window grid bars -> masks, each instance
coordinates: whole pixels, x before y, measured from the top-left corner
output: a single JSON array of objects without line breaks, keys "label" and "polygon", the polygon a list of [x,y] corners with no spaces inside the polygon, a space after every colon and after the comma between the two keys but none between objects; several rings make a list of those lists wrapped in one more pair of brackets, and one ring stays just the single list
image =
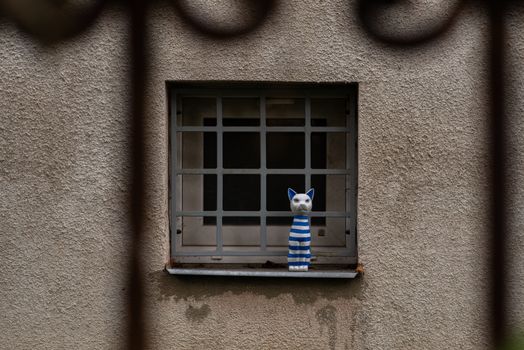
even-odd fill
[{"label": "window grid bars", "polygon": [[352,168],[352,175],[347,177],[346,180],[349,184],[349,190],[347,194],[350,198],[346,202],[349,207],[345,210],[353,214],[351,218],[352,219],[347,219],[346,228],[350,230],[349,235],[346,235],[346,245],[350,250],[350,256],[357,256],[357,218],[354,214],[356,212],[357,200],[357,185],[358,169],[357,165],[358,161],[357,147],[358,131],[357,117],[358,91],[354,91],[349,97],[347,101],[347,109],[349,113],[347,120],[350,130],[348,134],[349,139],[346,146],[347,150],[346,156],[347,166]]},{"label": "window grid bars", "polygon": [[[231,250],[223,250],[221,253],[222,256],[280,256],[287,255],[288,251],[286,246],[286,248],[281,248],[274,250],[268,250],[264,251],[260,250],[239,250],[235,251]],[[196,251],[178,251],[177,254],[179,256],[186,256],[190,257],[195,256],[207,257],[215,253],[215,250],[204,250]],[[334,256],[330,254],[330,258],[337,258],[342,257],[353,258],[347,255],[350,254],[350,250],[346,248],[338,248],[334,249],[331,247],[329,247],[329,252],[332,253],[334,252],[340,255]],[[322,251],[324,247],[318,247],[314,249],[317,251]]]},{"label": "window grid bars", "polygon": [[171,129],[170,148],[171,164],[170,169],[169,183],[171,191],[170,196],[170,206],[169,210],[170,220],[170,248],[171,257],[177,251],[176,247],[178,240],[178,217],[176,216],[177,210],[177,183],[178,179],[175,175],[178,169],[177,144],[178,140],[177,139],[176,125],[178,122],[177,110],[178,112],[177,97],[177,93],[171,93],[171,113],[169,123]]},{"label": "window grid bars", "polygon": [[306,173],[305,190],[306,191],[311,188],[311,101],[309,96],[306,96],[305,103],[305,175]]},{"label": "window grid bars", "polygon": [[259,100],[260,106],[260,123],[261,127],[260,134],[260,160],[261,162],[260,167],[262,171],[260,175],[261,179],[261,193],[260,197],[261,201],[260,206],[260,248],[263,252],[267,250],[267,209],[266,204],[267,200],[266,196],[267,188],[267,176],[266,153],[266,96],[261,96]]},{"label": "window grid bars", "polygon": [[[217,201],[216,205],[217,209],[216,222],[216,249],[218,253],[223,251],[223,246],[222,234],[223,192],[223,132],[216,132],[217,146],[217,168],[218,172],[217,177]],[[216,99],[217,106],[217,127],[222,128],[223,124],[222,117],[222,97],[218,96]]]},{"label": "window grid bars", "polygon": [[[178,211],[175,216],[181,217],[186,216],[184,217],[216,216],[218,215],[218,211]],[[220,215],[223,217],[237,217],[235,216],[250,217],[257,216],[261,215],[261,211],[223,211]],[[334,211],[326,211],[320,212],[311,212],[308,216],[315,217],[350,217],[350,212]],[[266,211],[266,216],[285,217],[291,217],[294,215],[289,211]]]},{"label": "window grid bars", "polygon": [[[207,168],[209,169],[200,168],[202,169],[192,169],[189,168],[185,169],[176,169],[175,172],[178,175],[191,175],[214,174],[262,174],[263,168],[245,169],[226,169],[222,168],[221,170],[217,169]],[[311,175],[350,175],[350,169],[310,169]],[[271,175],[276,174],[281,174],[290,175],[297,174],[301,175],[305,173],[307,169],[269,169],[265,168],[265,174]]]},{"label": "window grid bars", "polygon": [[[304,126],[265,126],[223,126],[222,127],[216,126],[176,126],[175,130],[179,132],[222,132],[220,131],[229,132],[261,132],[263,128],[267,132],[304,132]],[[309,126],[309,132],[342,132],[347,133],[351,132],[351,128],[343,127],[321,127]]]},{"label": "window grid bars", "polygon": [[[345,180],[345,200],[347,205],[346,210],[349,212],[351,212],[353,205],[351,198],[353,192],[352,189],[352,176],[347,176]],[[351,142],[353,139],[353,133],[354,131],[352,127],[350,127],[350,131],[346,134],[346,149],[348,150],[346,153],[346,165],[352,164],[353,159]],[[345,234],[346,241],[346,245],[351,251],[351,243],[353,231],[351,224],[354,218],[346,218],[345,228],[346,230]],[[351,104],[352,98],[349,98],[346,102],[346,120],[349,125],[353,127],[352,123],[351,108]]]},{"label": "window grid bars", "polygon": [[[217,174],[217,211],[194,211],[188,212],[176,210],[176,177],[172,192],[172,202],[174,210],[175,223],[178,217],[188,217],[215,216],[217,221],[216,226],[216,250],[186,253],[179,252],[175,255],[197,255],[208,256],[213,253],[224,255],[232,255],[223,251],[222,222],[222,217],[244,216],[260,216],[260,253],[267,253],[271,255],[280,255],[267,251],[267,216],[290,217],[294,216],[291,212],[266,211],[267,174],[304,174],[306,178],[306,190],[311,187],[311,175],[345,175],[352,178],[348,165],[351,164],[351,148],[349,144],[353,139],[353,124],[346,127],[312,127],[311,122],[311,98],[308,94],[305,99],[305,127],[266,127],[266,116],[265,95],[259,95],[260,107],[260,127],[223,127],[222,95],[216,95],[217,121],[217,126],[178,126],[176,98],[176,94],[173,94],[172,127],[172,143],[173,166],[172,173],[176,175],[193,174]],[[217,169],[184,169],[178,166],[178,161],[176,152],[177,132],[216,132],[217,138]],[[267,169],[266,164],[266,132],[305,132],[305,169]],[[259,211],[223,211],[223,174],[261,174],[261,207]],[[223,169],[223,134],[225,132],[260,132],[261,162],[260,169]],[[311,169],[311,132],[344,132],[347,136],[345,152],[346,156],[346,169]],[[346,212],[311,212],[310,217],[344,217],[350,220],[350,208],[346,208]],[[248,251],[240,255],[257,255],[257,251]],[[172,242],[172,252],[176,253],[176,240]],[[349,242],[346,242],[346,250],[352,246]],[[349,97],[349,103],[353,105],[353,97]],[[345,122],[349,123],[350,119]]]}]

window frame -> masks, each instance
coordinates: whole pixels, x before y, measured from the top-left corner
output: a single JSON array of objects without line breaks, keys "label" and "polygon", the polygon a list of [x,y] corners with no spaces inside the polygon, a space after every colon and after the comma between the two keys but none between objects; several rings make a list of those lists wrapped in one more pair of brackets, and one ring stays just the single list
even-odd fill
[{"label": "window frame", "polygon": [[[311,216],[346,217],[348,221],[345,234],[346,244],[344,248],[328,247],[315,247],[314,265],[356,265],[358,260],[357,252],[357,181],[358,177],[357,156],[357,139],[358,85],[354,83],[327,84],[315,83],[294,83],[290,84],[227,82],[179,82],[167,84],[169,127],[169,202],[170,254],[171,264],[262,264],[268,261],[278,264],[285,264],[287,255],[287,247],[267,247],[266,216],[292,216],[291,212],[271,212],[266,210],[266,178],[268,174],[296,174],[305,175],[306,188],[310,188],[312,175],[343,175],[347,177],[346,184],[349,188],[345,201],[349,206],[344,213],[338,212],[312,212]],[[239,173],[234,169],[222,169],[222,149],[223,133],[228,131],[260,132],[261,162],[259,169],[241,169],[243,173],[251,173],[260,175],[261,181],[260,188],[261,194],[260,212],[222,212],[222,185],[221,176],[226,173]],[[217,211],[200,211],[186,212],[177,210],[177,176],[187,174],[217,174]],[[306,169],[266,169],[266,132],[293,132],[304,132],[306,147]],[[184,132],[216,132],[217,148],[217,169],[190,169],[178,168],[177,134]],[[311,132],[346,132],[346,169],[311,169]],[[240,247],[224,249],[222,242],[222,216],[258,216],[260,213],[260,245],[258,250]],[[179,95],[204,96],[216,98],[217,126],[185,126],[177,125],[177,101]],[[266,126],[265,100],[266,96],[285,98],[305,98],[305,126]],[[182,246],[181,231],[177,227],[177,217],[216,216],[216,250],[204,246],[187,248]],[[222,97],[260,97],[260,125],[255,127],[222,126]],[[311,98],[344,98],[347,102],[347,118],[345,127],[311,126]]]}]

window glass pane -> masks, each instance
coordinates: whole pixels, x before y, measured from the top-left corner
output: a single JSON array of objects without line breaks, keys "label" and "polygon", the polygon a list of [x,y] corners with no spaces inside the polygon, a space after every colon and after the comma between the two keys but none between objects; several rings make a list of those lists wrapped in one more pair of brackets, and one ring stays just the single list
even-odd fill
[{"label": "window glass pane", "polygon": [[[303,192],[305,185],[305,175],[279,175],[267,175],[266,186],[266,202],[268,211],[283,211],[290,212],[290,205],[286,189],[291,188],[298,192]],[[267,225],[277,224],[284,224],[289,222],[289,218],[284,217],[280,218],[268,218]]]},{"label": "window glass pane", "polygon": [[266,117],[267,119],[266,124],[269,126],[305,126],[305,99],[301,98],[266,98]]},{"label": "window glass pane", "polygon": [[266,167],[272,169],[305,169],[305,133],[277,132],[270,132],[266,134]]},{"label": "window glass pane", "polygon": [[326,133],[315,132],[317,133],[311,133],[311,167],[314,169],[325,169],[327,162],[327,150]]},{"label": "window glass pane", "polygon": [[260,217],[223,217],[223,225],[222,229],[223,245],[226,246],[258,246],[260,243]]},{"label": "window glass pane", "polygon": [[239,169],[244,168],[260,168],[260,134],[256,132],[223,132],[223,168],[230,168]]},{"label": "window glass pane", "polygon": [[317,225],[313,224],[311,227],[311,245],[313,251],[313,247],[333,246],[336,247],[344,247],[346,243],[346,219],[338,217],[326,217],[323,225]]},{"label": "window glass pane", "polygon": [[[346,127],[347,120],[346,111],[346,99],[340,98],[311,98],[311,106],[312,126]],[[324,120],[324,124],[318,124],[318,120]]]},{"label": "window glass pane", "polygon": [[241,175],[223,174],[223,209],[226,211],[256,211],[260,210],[260,175]]},{"label": "window glass pane", "polygon": [[191,246],[216,246],[216,217],[187,217],[179,217],[177,220],[177,227],[180,231],[182,236],[182,245]]},{"label": "window glass pane", "polygon": [[313,169],[346,169],[346,143],[347,133],[329,133],[313,132],[311,135],[311,146],[312,150],[311,155],[311,165]]},{"label": "window glass pane", "polygon": [[[311,187],[315,189],[312,211],[326,211],[326,194],[327,196],[326,189],[326,175],[311,175]],[[323,218],[319,217],[315,217],[312,224],[319,223],[323,224]]]},{"label": "window glass pane", "polygon": [[267,246],[274,247],[282,247],[287,251],[289,232],[290,228],[293,221],[292,215],[288,217],[267,217],[266,219],[268,227],[266,231],[267,233],[266,242],[267,240]]},{"label": "window glass pane", "polygon": [[259,98],[222,98],[223,114],[223,126],[260,126],[260,102]]},{"label": "window glass pane", "polygon": [[[326,217],[323,225],[313,225],[310,227],[311,235],[311,251],[314,256],[320,253],[316,248],[323,247],[345,247],[346,241],[346,220],[343,218]],[[274,226],[267,226],[267,245],[271,247],[287,247],[288,243],[289,229],[293,219],[290,217],[286,217],[282,218],[278,218],[286,222],[284,225]],[[277,219],[268,217],[268,219]]]},{"label": "window glass pane", "polygon": [[217,175],[213,174],[204,174],[203,177],[203,190],[204,194],[203,199],[203,211],[213,211],[217,209]]},{"label": "window glass pane", "polygon": [[179,101],[177,115],[177,126],[204,126],[204,119],[209,118],[210,120],[206,126],[216,126],[216,98],[212,97],[182,97]]},{"label": "window glass pane", "polygon": [[178,154],[178,161],[182,160],[182,168],[190,169],[201,168],[216,168],[216,132],[177,132]]},{"label": "window glass pane", "polygon": [[318,127],[327,126],[327,120],[324,118],[312,118],[311,121],[311,125],[315,127]]},{"label": "window glass pane", "polygon": [[214,174],[199,175],[187,174],[177,176],[177,209],[183,211],[212,211],[216,210],[216,182],[217,176]]},{"label": "window glass pane", "polygon": [[[312,175],[311,180],[312,187],[315,188],[315,194],[313,202],[313,211],[329,211],[346,212],[346,175]],[[323,224],[325,220],[319,220],[325,218],[314,218],[314,224]]]},{"label": "window glass pane", "polygon": [[259,216],[255,217],[233,216],[234,217],[226,216],[228,217],[223,217],[223,224],[226,225],[260,225],[260,218]]}]

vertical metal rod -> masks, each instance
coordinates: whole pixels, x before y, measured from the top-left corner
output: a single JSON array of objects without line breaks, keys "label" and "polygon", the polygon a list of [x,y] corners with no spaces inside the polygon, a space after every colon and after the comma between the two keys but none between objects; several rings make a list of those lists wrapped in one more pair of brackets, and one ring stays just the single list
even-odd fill
[{"label": "vertical metal rod", "polygon": [[305,171],[306,175],[305,188],[304,190],[306,191],[311,188],[311,100],[309,96],[307,96],[305,102]]},{"label": "vertical metal rod", "polygon": [[217,162],[217,202],[216,235],[216,240],[217,252],[222,252],[223,248],[222,228],[223,208],[223,132],[222,97],[220,96],[216,98],[217,116]]},{"label": "vertical metal rod", "polygon": [[261,180],[261,204],[260,211],[261,215],[260,222],[260,246],[262,251],[266,250],[267,246],[267,197],[266,199],[267,191],[267,176],[266,153],[266,96],[261,96],[259,100],[260,102],[260,127],[261,125],[260,138],[261,141],[260,146],[260,158],[261,162],[260,166]]},{"label": "vertical metal rod", "polygon": [[349,137],[346,137],[346,169],[349,169],[349,175],[346,176],[346,211],[349,211],[350,217],[346,219],[346,228],[350,234],[346,236],[346,246],[350,251],[351,256],[357,256],[356,221],[356,212],[357,194],[358,162],[357,152],[358,132],[357,125],[358,87],[354,85],[346,103],[346,112],[350,112],[346,116],[346,126],[349,127]]},{"label": "vertical metal rod", "polygon": [[143,286],[141,266],[141,250],[146,208],[145,203],[145,141],[145,125],[144,121],[145,109],[145,102],[144,89],[147,77],[146,36],[146,27],[145,23],[147,6],[145,0],[131,0],[131,19],[130,23],[131,41],[130,51],[131,55],[131,116],[132,120],[130,159],[132,166],[130,199],[131,203],[130,213],[131,233],[131,241],[128,288],[128,310],[127,345],[128,349],[143,349],[145,345],[145,336],[143,290]]},{"label": "vertical metal rod", "polygon": [[491,0],[489,4],[490,38],[490,75],[489,79],[491,99],[490,122],[491,140],[491,186],[492,190],[491,197],[491,247],[491,274],[492,278],[490,282],[491,318],[492,343],[494,349],[500,349],[507,335],[506,302],[506,263],[505,250],[507,230],[507,217],[505,199],[507,194],[506,173],[507,166],[506,153],[506,136],[505,127],[506,123],[505,98],[505,44],[506,40],[504,15],[505,15],[504,1]]},{"label": "vertical metal rod", "polygon": [[179,158],[177,154],[179,148],[177,144],[178,140],[177,129],[178,117],[177,112],[179,107],[177,103],[177,94],[171,90],[170,94],[171,108],[171,114],[169,117],[170,133],[171,137],[170,142],[170,166],[169,181],[171,193],[169,218],[170,224],[170,240],[171,246],[170,257],[171,259],[176,251],[177,241],[178,218],[176,215],[177,211],[182,211],[182,201],[180,201],[180,208],[177,208],[177,195],[178,197],[177,186],[181,190],[183,186],[179,186],[179,177],[181,183],[182,175],[177,175],[177,169],[180,168],[178,161]]}]

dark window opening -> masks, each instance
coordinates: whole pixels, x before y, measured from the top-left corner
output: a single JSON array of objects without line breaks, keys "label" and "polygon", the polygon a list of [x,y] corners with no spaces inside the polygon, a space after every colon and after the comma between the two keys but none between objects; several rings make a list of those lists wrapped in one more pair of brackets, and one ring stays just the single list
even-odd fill
[{"label": "dark window opening", "polygon": [[[305,132],[266,132],[266,164],[268,169],[303,169],[305,165]],[[228,169],[255,169],[260,168],[260,134],[256,132],[223,132],[223,168]],[[260,211],[260,175],[225,175],[223,177],[223,211]],[[291,187],[297,191],[305,191],[305,175],[268,174],[266,180],[266,202],[268,211],[289,211],[289,201],[287,197],[287,188]],[[326,133],[316,132],[311,134],[311,164],[313,168],[326,168],[327,158],[327,144]],[[206,174],[204,176],[203,211],[215,210],[217,201],[217,176]],[[326,211],[326,175],[312,175],[311,186],[315,188],[314,211]],[[204,133],[204,168],[215,168],[217,164],[216,133]],[[232,217],[224,216],[223,225],[258,225],[260,221],[258,217]],[[257,119],[234,118],[224,118],[223,123],[229,126],[256,126],[260,123]],[[277,119],[267,118],[267,126],[280,125],[295,126],[302,125],[299,119]],[[290,221],[289,217],[267,217],[267,225],[289,225]],[[326,221],[325,217],[313,217],[311,221],[312,225],[325,225]],[[310,121],[313,126],[326,126],[326,119],[315,118]],[[217,220],[213,217],[207,217],[203,219],[205,225],[215,225]],[[216,125],[216,118],[204,118],[204,126]]]}]

